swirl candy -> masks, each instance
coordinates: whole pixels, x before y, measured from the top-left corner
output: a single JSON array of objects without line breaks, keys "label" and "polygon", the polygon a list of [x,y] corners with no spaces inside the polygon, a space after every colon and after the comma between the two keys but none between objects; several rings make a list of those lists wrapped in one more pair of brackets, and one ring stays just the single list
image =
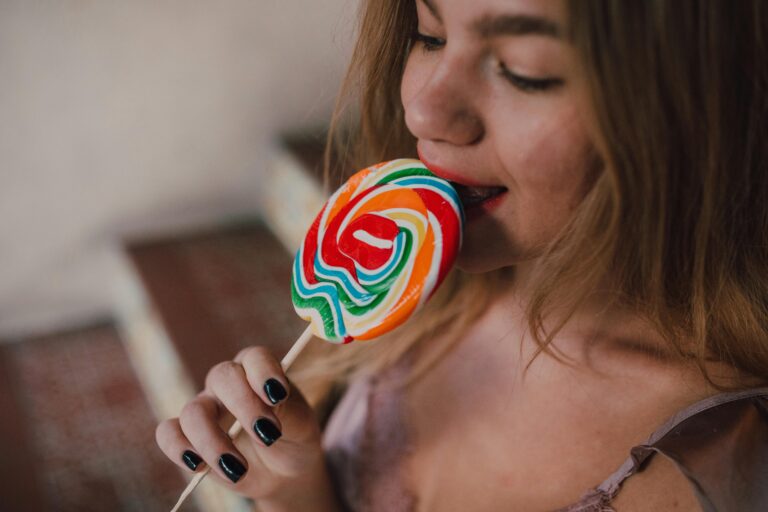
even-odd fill
[{"label": "swirl candy", "polygon": [[[452,266],[461,244],[464,215],[457,193],[448,182],[434,175],[418,160],[400,159],[372,166],[357,173],[332,195],[311,226],[294,260],[292,287],[292,296],[295,309],[310,325],[281,360],[281,368],[286,371],[314,334],[337,344],[374,338],[400,325],[430,297]],[[182,494],[171,512],[176,512],[211,468],[207,467],[194,477]],[[234,440],[242,431],[242,425],[236,420],[227,433]]]},{"label": "swirl candy", "polygon": [[310,323],[312,333],[336,344],[374,338],[400,325],[426,302],[451,268],[460,247],[464,218],[458,195],[449,183],[431,173],[419,160],[400,159],[375,165],[358,172],[332,195],[311,226],[295,258],[292,283],[292,298],[297,313]]}]

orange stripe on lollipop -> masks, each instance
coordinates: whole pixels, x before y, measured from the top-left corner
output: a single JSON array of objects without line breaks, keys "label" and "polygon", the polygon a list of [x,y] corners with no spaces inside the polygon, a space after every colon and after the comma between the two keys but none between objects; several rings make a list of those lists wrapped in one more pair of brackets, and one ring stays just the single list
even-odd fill
[{"label": "orange stripe on lollipop", "polygon": [[[376,213],[383,214],[385,211],[393,209],[393,204],[397,204],[397,210],[409,210],[417,212],[426,218],[427,211],[420,196],[412,190],[403,188],[398,188],[381,192],[364,199],[355,212],[355,217],[368,213]],[[393,219],[399,218],[396,210],[387,216]]]}]

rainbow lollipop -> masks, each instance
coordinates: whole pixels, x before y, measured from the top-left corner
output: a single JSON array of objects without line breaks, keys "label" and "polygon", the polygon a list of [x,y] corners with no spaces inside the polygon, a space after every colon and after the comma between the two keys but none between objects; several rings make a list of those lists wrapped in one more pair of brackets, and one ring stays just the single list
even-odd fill
[{"label": "rainbow lollipop", "polygon": [[[372,166],[356,173],[331,197],[313,222],[294,260],[292,284],[292,300],[297,313],[311,323],[280,362],[285,372],[313,335],[338,343],[372,339],[400,326],[433,294],[452,266],[461,244],[464,215],[457,193],[448,182],[432,174],[418,159],[399,159]],[[171,512],[175,512],[211,469],[207,467],[193,478]],[[227,432],[234,439],[243,429],[236,421]]]},{"label": "rainbow lollipop", "polygon": [[292,297],[297,314],[309,321],[313,334],[339,344],[374,338],[400,325],[430,297],[452,266],[461,243],[463,214],[457,193],[448,182],[434,175],[419,160],[399,159],[369,167],[354,175],[332,195],[311,226],[293,262]]}]

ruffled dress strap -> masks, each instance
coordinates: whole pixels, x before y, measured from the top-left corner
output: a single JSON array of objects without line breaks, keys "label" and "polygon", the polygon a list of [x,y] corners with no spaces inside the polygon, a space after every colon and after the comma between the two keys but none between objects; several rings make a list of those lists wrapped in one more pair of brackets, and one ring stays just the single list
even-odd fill
[{"label": "ruffled dress strap", "polygon": [[556,512],[615,512],[611,504],[626,479],[643,469],[654,455],[659,453],[673,461],[690,482],[703,512],[764,512],[768,510],[768,387],[714,395],[695,403],[674,415],[652,434],[644,444],[635,446],[622,466],[597,487],[587,492],[578,503],[561,509]]}]

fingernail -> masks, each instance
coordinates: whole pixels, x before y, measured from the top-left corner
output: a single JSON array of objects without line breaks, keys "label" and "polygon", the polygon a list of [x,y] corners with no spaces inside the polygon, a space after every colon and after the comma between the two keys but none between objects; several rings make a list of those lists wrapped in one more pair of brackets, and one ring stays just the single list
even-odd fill
[{"label": "fingernail", "polygon": [[287,397],[287,392],[283,385],[276,379],[270,378],[265,382],[264,386],[264,390],[268,398],[272,404],[276,404]]},{"label": "fingernail", "polygon": [[186,466],[190,468],[194,472],[202,461],[201,457],[195,453],[187,449],[182,455],[182,459]]},{"label": "fingernail", "polygon": [[220,457],[218,463],[225,474],[233,483],[236,483],[243,475],[246,471],[246,469],[237,458],[230,454],[226,453]]},{"label": "fingernail", "polygon": [[254,430],[267,447],[269,446],[282,436],[282,432],[268,419],[263,417],[256,420],[254,424]]}]

